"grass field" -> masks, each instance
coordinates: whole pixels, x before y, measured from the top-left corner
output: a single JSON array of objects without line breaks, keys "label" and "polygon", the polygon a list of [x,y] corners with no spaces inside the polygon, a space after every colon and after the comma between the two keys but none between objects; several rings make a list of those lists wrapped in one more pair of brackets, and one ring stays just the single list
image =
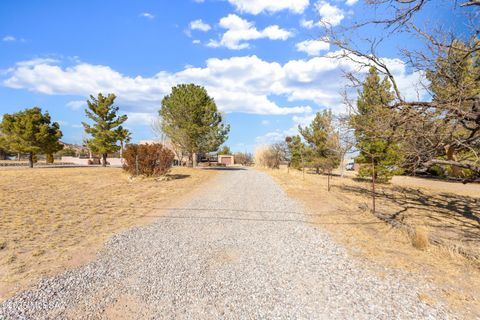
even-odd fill
[{"label": "grass field", "polygon": [[54,274],[66,269],[80,265],[92,259],[97,251],[107,239],[120,230],[136,225],[148,223],[166,211],[164,209],[174,206],[214,175],[216,171],[184,168],[174,168],[165,181],[158,181],[152,178],[144,179],[131,179],[118,168],[83,168],[25,169],[0,169],[0,301],[31,284],[42,276]]},{"label": "grass field", "polygon": [[[474,255],[480,254],[480,185],[453,183],[406,177],[395,177],[391,184],[378,185],[377,209],[381,214],[421,230],[430,238],[441,239],[445,244],[441,246],[428,246],[426,250],[417,250],[412,244],[412,237],[403,231],[393,227],[371,215],[370,182],[357,180],[353,177],[333,177],[331,181],[332,187],[331,191],[327,192],[327,176],[306,173],[304,179],[301,171],[281,169],[277,170],[266,170],[286,191],[289,195],[303,203],[311,215],[311,222],[328,231],[338,241],[350,249],[351,254],[363,259],[368,259],[382,266],[398,268],[425,276],[441,288],[441,295],[450,305],[468,316],[480,316],[480,261],[457,254],[459,247]],[[432,300],[423,295],[421,299]]]}]

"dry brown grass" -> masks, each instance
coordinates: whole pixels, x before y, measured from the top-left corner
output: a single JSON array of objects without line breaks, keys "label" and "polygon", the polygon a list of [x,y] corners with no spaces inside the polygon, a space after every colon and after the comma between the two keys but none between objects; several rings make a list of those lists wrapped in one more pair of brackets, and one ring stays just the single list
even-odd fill
[{"label": "dry brown grass", "polygon": [[425,227],[417,226],[415,229],[414,233],[411,237],[412,244],[416,249],[423,250],[427,250],[429,246],[430,242],[429,243],[428,231]]},{"label": "dry brown grass", "polygon": [[[456,310],[464,314],[466,318],[480,318],[480,276],[479,261],[468,259],[457,253],[460,247],[473,253],[480,254],[480,185],[466,185],[403,177],[395,178],[392,184],[378,186],[377,210],[383,215],[409,225],[418,231],[417,235],[395,228],[373,216],[370,211],[370,182],[357,180],[352,177],[333,177],[331,191],[327,193],[327,176],[306,174],[304,180],[300,171],[290,170],[289,175],[284,167],[279,170],[265,170],[284,188],[289,195],[303,203],[310,214],[311,222],[328,231],[334,239],[348,248],[351,254],[361,259],[365,259],[385,267],[401,269],[424,276],[439,289],[435,293],[429,292],[430,297],[446,301]],[[444,241],[444,247],[428,245],[431,236]],[[418,250],[412,246],[412,241],[419,241],[417,245],[424,250]]]},{"label": "dry brown grass", "polygon": [[93,258],[96,252],[109,237],[125,228],[150,222],[161,215],[170,207],[174,206],[214,175],[216,171],[184,168],[174,168],[166,181],[158,181],[152,178],[146,179],[139,178],[132,180],[118,168],[76,168],[26,169],[0,169],[0,301],[33,283],[44,275],[51,275],[66,269],[80,265]]}]

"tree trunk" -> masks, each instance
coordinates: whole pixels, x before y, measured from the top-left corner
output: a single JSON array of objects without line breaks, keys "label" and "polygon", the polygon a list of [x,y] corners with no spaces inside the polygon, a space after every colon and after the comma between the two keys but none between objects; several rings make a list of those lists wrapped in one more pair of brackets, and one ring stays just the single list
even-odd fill
[{"label": "tree trunk", "polygon": [[340,171],[341,169],[340,174],[340,175],[343,179],[344,176],[345,164],[345,159],[346,153],[342,153],[341,164]]},{"label": "tree trunk", "polygon": [[197,155],[194,151],[192,154],[192,166],[195,168],[197,165]]},{"label": "tree trunk", "polygon": [[33,152],[30,152],[29,155],[28,159],[29,161],[29,167],[32,168],[33,168],[33,159],[34,161],[33,156]]},{"label": "tree trunk", "polygon": [[303,180],[305,177],[305,168],[303,155],[301,155],[302,167]]},{"label": "tree trunk", "polygon": [[[446,152],[447,160],[452,161],[457,161],[457,158],[455,154],[455,147],[451,146],[447,146],[446,148],[445,146]],[[461,170],[461,168],[457,166],[453,165],[451,166],[452,174],[452,175],[456,177],[460,176]]]},{"label": "tree trunk", "polygon": [[375,164],[373,158],[372,159],[372,212],[375,216],[376,212],[376,196],[375,185],[376,179]]},{"label": "tree trunk", "polygon": [[46,159],[46,163],[49,164],[55,163],[54,162],[54,158],[53,154],[49,153],[47,154],[45,154]]},{"label": "tree trunk", "polygon": [[107,154],[105,153],[103,154],[102,155],[102,166],[105,167],[107,166]]},{"label": "tree trunk", "polygon": [[316,174],[320,174],[320,168],[318,167],[316,167]]}]

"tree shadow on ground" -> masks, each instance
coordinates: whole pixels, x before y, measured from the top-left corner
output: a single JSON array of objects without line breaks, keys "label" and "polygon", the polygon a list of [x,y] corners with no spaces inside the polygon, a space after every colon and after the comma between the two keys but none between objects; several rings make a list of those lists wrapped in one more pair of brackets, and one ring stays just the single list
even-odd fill
[{"label": "tree shadow on ground", "polygon": [[[317,226],[322,225],[375,225],[385,223],[379,220],[378,221],[358,222],[323,222],[311,219],[313,217],[317,218],[322,216],[318,214],[309,214],[305,212],[284,210],[253,210],[225,208],[202,208],[180,207],[143,206],[122,206],[114,205],[107,208],[110,209],[141,209],[147,211],[143,214],[134,214],[122,212],[122,216],[129,216],[139,218],[154,218],[182,220],[193,220],[202,221],[206,223],[213,221],[218,221],[222,220],[229,221],[262,222],[270,222],[275,223],[279,222],[292,223],[300,223]],[[100,209],[95,213],[98,215],[109,215],[111,211],[103,211]],[[338,215],[351,215],[351,213],[346,211],[337,212]],[[236,213],[233,215],[228,213]]]},{"label": "tree shadow on ground", "polygon": [[[379,213],[403,223],[405,221],[421,221],[440,237],[448,239],[459,240],[463,242],[471,242],[480,243],[480,199],[471,197],[447,193],[431,194],[426,193],[418,189],[402,187],[393,187],[389,188],[380,188],[377,192],[377,197],[379,201]],[[337,186],[341,191],[367,197],[371,197],[371,190],[366,186]]]}]

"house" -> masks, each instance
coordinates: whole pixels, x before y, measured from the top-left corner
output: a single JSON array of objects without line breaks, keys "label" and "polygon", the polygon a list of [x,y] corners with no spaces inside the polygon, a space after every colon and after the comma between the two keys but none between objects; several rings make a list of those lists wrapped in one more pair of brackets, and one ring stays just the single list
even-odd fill
[{"label": "house", "polygon": [[217,160],[219,164],[227,165],[233,165],[234,163],[234,156],[232,155],[218,155],[218,160]]}]

